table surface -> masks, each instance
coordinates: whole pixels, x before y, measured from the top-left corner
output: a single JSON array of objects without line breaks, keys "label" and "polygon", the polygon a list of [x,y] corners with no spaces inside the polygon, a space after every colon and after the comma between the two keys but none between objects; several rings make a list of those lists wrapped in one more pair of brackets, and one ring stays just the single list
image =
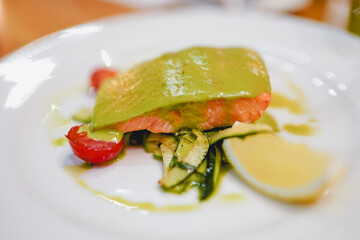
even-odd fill
[{"label": "table surface", "polygon": [[[0,0],[0,57],[5,55],[44,35],[72,26],[93,20],[108,16],[139,11],[133,7],[104,1],[92,0]],[[301,11],[290,13],[296,15],[306,17],[318,20],[322,20],[326,0],[313,0],[309,6]],[[143,9],[140,11],[147,11]]]}]

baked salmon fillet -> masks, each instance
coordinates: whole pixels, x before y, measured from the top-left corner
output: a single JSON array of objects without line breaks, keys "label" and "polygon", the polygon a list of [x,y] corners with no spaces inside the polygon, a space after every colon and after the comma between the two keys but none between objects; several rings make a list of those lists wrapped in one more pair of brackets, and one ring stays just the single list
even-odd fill
[{"label": "baked salmon fillet", "polygon": [[271,101],[271,88],[268,74],[261,58],[256,52],[245,48],[224,48],[194,47],[174,53],[169,53],[136,66],[128,71],[107,81],[100,87],[95,105],[92,124],[95,129],[102,128],[113,128],[126,132],[130,132],[144,129],[157,133],[171,133],[183,128],[206,130],[218,127],[231,126],[235,121],[244,122],[252,122],[258,120]]}]

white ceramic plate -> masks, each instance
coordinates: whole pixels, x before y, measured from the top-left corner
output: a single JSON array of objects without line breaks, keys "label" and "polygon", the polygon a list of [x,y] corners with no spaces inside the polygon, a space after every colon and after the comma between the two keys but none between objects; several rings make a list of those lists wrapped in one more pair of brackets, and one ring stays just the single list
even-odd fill
[{"label": "white ceramic plate", "polygon": [[[341,30],[310,21],[260,13],[232,13],[209,9],[183,10],[172,12],[122,16],[79,26],[56,33],[41,39],[4,58],[0,63],[0,126],[1,130],[0,187],[0,239],[198,239],[202,236],[206,239],[308,239],[356,239],[360,234],[358,223],[360,212],[359,176],[360,172],[358,157],[360,104],[358,99],[360,68],[360,40]],[[66,130],[50,131],[48,124],[59,125],[59,117],[49,119],[58,113],[68,118],[79,106],[93,104],[94,99],[86,95],[85,88],[90,72],[100,66],[110,66],[124,70],[145,59],[149,59],[165,52],[177,50],[194,45],[219,46],[246,46],[256,49],[263,57],[270,73],[273,89],[294,98],[294,92],[286,85],[289,81],[295,83],[304,94],[309,104],[309,114],[298,116],[271,108],[281,125],[288,122],[302,123],[313,117],[317,119],[316,125],[322,133],[312,137],[295,137],[282,131],[282,135],[294,141],[303,141],[315,148],[327,151],[344,160],[348,167],[348,173],[323,200],[312,206],[296,206],[280,203],[264,197],[246,186],[232,172],[226,176],[219,192],[209,201],[190,211],[149,211],[126,207],[114,201],[107,200],[104,196],[117,196],[134,201],[150,202],[158,206],[170,205],[197,204],[194,193],[181,196],[166,194],[159,190],[157,181],[161,175],[161,164],[140,149],[129,149],[124,159],[108,167],[92,169],[80,176],[90,187],[104,194],[96,194],[81,186],[65,171],[64,167],[78,162],[68,146],[56,147],[52,145],[52,138]],[[237,193],[243,196],[242,200],[229,202],[221,199],[226,193]]]}]

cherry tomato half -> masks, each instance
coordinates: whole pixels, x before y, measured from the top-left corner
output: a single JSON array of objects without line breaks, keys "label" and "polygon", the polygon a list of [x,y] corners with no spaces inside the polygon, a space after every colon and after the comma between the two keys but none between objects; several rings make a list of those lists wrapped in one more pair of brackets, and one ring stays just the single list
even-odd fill
[{"label": "cherry tomato half", "polygon": [[112,69],[108,68],[101,68],[94,71],[91,76],[90,82],[90,86],[94,88],[96,90],[98,90],[100,86],[106,79],[116,76],[118,73],[118,72]]},{"label": "cherry tomato half", "polygon": [[95,140],[89,137],[88,136],[87,132],[83,132],[79,130],[81,126],[75,126],[71,128],[66,136],[73,151],[75,155],[81,159],[86,162],[97,164],[98,163],[106,162],[116,157],[121,151],[124,145],[124,141],[123,137],[119,142],[113,142],[100,140]]}]

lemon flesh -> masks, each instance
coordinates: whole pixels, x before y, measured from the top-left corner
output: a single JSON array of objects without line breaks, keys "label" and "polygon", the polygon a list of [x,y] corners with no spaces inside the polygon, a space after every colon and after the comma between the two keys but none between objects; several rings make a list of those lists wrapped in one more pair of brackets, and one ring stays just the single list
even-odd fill
[{"label": "lemon flesh", "polygon": [[329,155],[312,150],[303,144],[296,144],[287,142],[273,133],[262,133],[255,135],[251,135],[244,138],[230,138],[223,141],[223,148],[230,162],[239,175],[250,185],[261,192],[277,199],[293,202],[307,202],[316,200],[326,188],[326,184],[329,180],[329,176],[328,172],[330,160]]}]

